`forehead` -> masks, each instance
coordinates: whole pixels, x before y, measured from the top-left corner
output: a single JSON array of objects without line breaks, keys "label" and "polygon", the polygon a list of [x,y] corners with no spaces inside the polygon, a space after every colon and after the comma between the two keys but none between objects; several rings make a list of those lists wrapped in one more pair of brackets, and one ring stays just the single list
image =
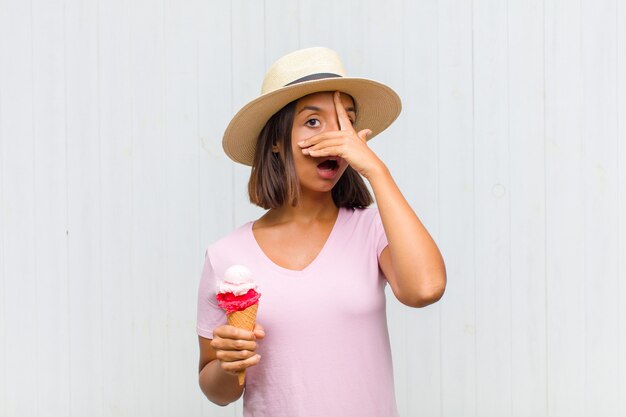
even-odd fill
[{"label": "forehead", "polygon": [[[299,99],[296,103],[296,112],[306,106],[312,106],[325,108],[326,107],[330,107],[334,108],[333,92],[320,92],[316,93],[310,94]],[[344,93],[340,93],[341,100],[345,107],[354,107],[354,102],[351,96]]]}]

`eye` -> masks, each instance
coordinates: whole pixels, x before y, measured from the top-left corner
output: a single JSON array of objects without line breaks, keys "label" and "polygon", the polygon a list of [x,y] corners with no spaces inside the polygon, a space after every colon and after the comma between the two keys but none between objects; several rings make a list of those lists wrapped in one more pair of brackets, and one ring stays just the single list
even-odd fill
[{"label": "eye", "polygon": [[311,127],[316,127],[320,126],[320,122],[318,119],[312,118],[310,119],[308,119],[305,123],[306,126]]}]

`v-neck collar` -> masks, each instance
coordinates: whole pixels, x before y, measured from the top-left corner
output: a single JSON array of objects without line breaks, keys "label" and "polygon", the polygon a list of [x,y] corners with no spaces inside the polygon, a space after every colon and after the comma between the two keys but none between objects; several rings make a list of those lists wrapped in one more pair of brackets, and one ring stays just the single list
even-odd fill
[{"label": "v-neck collar", "polygon": [[254,235],[253,230],[254,221],[249,222],[247,226],[248,230],[247,232],[252,244],[263,262],[284,274],[295,276],[304,275],[318,264],[324,258],[325,254],[335,238],[336,231],[346,215],[346,209],[340,207],[336,218],[332,228],[323,246],[313,260],[301,270],[293,270],[279,265],[269,258],[260,246]]}]

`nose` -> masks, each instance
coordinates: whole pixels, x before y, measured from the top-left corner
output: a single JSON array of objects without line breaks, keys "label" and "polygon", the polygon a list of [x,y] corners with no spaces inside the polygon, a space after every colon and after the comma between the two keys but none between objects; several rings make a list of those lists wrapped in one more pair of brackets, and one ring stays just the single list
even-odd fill
[{"label": "nose", "polygon": [[330,131],[336,131],[340,130],[340,126],[338,116],[335,115],[335,116],[328,119],[329,120],[328,122],[325,130]]}]

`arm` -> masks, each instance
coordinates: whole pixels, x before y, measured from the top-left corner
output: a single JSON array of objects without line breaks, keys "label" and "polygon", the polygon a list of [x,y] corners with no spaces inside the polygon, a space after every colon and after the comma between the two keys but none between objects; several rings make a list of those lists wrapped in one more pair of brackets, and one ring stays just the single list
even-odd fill
[{"label": "arm", "polygon": [[335,105],[340,131],[324,132],[298,143],[304,154],[315,157],[340,156],[369,181],[373,189],[389,245],[380,255],[379,264],[398,300],[409,306],[422,307],[435,302],[443,295],[446,283],[446,275],[444,262],[437,246],[400,191],[385,165],[366,144],[366,136],[372,132],[365,128],[357,133],[352,126],[337,91],[334,97]]},{"label": "arm", "polygon": [[214,329],[214,340],[199,337],[200,354],[199,367],[199,384],[202,391],[209,400],[218,405],[225,406],[239,399],[243,393],[244,387],[238,384],[238,374],[243,370],[260,362],[260,356],[255,353],[257,346],[256,340],[264,338],[264,332],[261,326],[257,325],[253,332],[248,331],[231,326],[226,325]]},{"label": "arm", "polygon": [[446,284],[446,272],[442,256],[437,246],[400,191],[385,165],[379,160],[377,167],[369,172],[368,179],[374,192],[383,225],[389,244],[380,255],[379,264],[389,283],[396,298],[404,304],[414,307],[421,307],[434,303],[442,297]]}]

